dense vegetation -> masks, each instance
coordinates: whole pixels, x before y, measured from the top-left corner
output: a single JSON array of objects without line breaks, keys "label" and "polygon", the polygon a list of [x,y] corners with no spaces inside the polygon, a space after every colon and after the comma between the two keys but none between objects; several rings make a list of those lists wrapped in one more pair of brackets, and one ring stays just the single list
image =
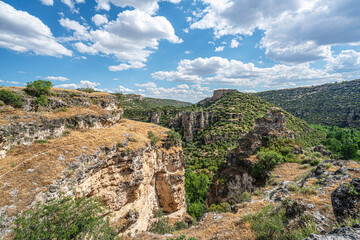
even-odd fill
[{"label": "dense vegetation", "polygon": [[[12,105],[10,106],[17,107],[22,107],[23,103],[24,104],[23,100],[21,96],[8,90],[2,89],[0,89],[0,102],[3,102],[3,104]],[[1,103],[0,106],[2,105]]]},{"label": "dense vegetation", "polygon": [[360,127],[360,117],[359,113],[360,99],[360,80],[355,80],[345,82],[308,87],[269,91],[257,93],[256,95],[269,102],[286,110],[294,115],[303,119],[309,123],[314,124],[323,124],[332,126],[347,127]]},{"label": "dense vegetation", "polygon": [[66,197],[51,201],[45,204],[38,203],[35,209],[28,210],[16,219],[14,230],[16,240],[25,239],[29,240],[44,239],[113,239],[117,239],[117,232],[109,223],[108,219],[104,219],[104,215],[106,214],[106,209],[103,204],[98,199],[92,198],[85,198],[73,199],[70,197]]},{"label": "dense vegetation", "polygon": [[359,150],[360,144],[360,131],[358,130],[347,128],[331,127],[318,125],[314,125],[313,127],[326,133],[326,138],[322,142],[332,153],[332,157],[339,159],[346,159],[344,160],[352,159],[356,159],[360,160]]}]

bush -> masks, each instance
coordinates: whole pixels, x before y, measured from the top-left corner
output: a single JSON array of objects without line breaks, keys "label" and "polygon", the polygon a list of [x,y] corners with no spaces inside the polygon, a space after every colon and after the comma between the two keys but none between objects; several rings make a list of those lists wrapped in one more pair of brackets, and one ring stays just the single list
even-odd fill
[{"label": "bush", "polygon": [[251,215],[246,216],[244,220],[249,222],[252,229],[257,239],[278,239],[274,237],[281,233],[285,226],[286,219],[284,210],[282,211],[276,212],[274,208],[270,205],[263,207],[261,211]]},{"label": "bush", "polygon": [[109,220],[102,218],[106,211],[104,206],[99,199],[91,198],[87,198],[73,199],[69,197],[51,201],[45,204],[38,203],[34,209],[26,211],[15,220],[14,233],[15,231],[15,239],[71,239],[117,239],[117,232],[114,228],[110,226]]},{"label": "bush", "polygon": [[204,203],[200,203],[196,202],[195,203],[187,204],[188,206],[187,213],[188,211],[189,215],[195,219],[200,220],[201,217],[207,212],[207,208],[205,204]]},{"label": "bush", "polygon": [[231,208],[230,204],[225,202],[226,203],[221,203],[220,205],[212,204],[208,210],[208,212],[222,213],[227,212],[231,212]]},{"label": "bush", "polygon": [[204,202],[207,194],[208,188],[210,183],[209,179],[206,175],[202,173],[198,174],[198,175],[191,171],[192,170],[187,170],[185,173],[185,182],[186,198],[192,203],[200,201],[200,202]]},{"label": "bush", "polygon": [[160,139],[157,135],[156,137],[152,131],[148,131],[148,137],[150,140],[150,142],[151,146],[155,146],[160,140]]},{"label": "bush", "polygon": [[256,178],[263,179],[265,179],[268,171],[272,170],[275,166],[280,164],[284,162],[284,157],[280,154],[272,150],[261,150],[257,155],[258,161],[254,167],[251,172],[251,175]]},{"label": "bush", "polygon": [[32,103],[37,105],[46,106],[48,105],[48,100],[46,96],[45,95],[41,95],[41,96],[36,98],[36,99],[32,101]]},{"label": "bush", "polygon": [[76,90],[86,92],[87,93],[91,93],[95,92],[95,90],[91,88],[79,88]]},{"label": "bush", "polygon": [[168,136],[166,141],[168,141],[166,142],[172,145],[176,145],[181,143],[181,138],[182,138],[180,134],[179,133],[174,131],[175,130],[170,130],[172,131],[168,131],[167,134]]},{"label": "bush", "polygon": [[174,230],[173,226],[170,223],[169,218],[165,217],[164,218],[164,214],[161,208],[159,209],[158,209],[155,216],[158,218],[157,221],[152,224],[151,227],[150,231],[154,233],[160,234],[164,234],[173,232]]},{"label": "bush", "polygon": [[26,87],[24,91],[28,94],[35,97],[40,97],[43,95],[49,95],[51,87],[53,87],[53,84],[49,81],[41,80],[37,80],[33,82],[28,82]]},{"label": "bush", "polygon": [[[0,101],[1,101],[6,104],[18,108],[22,107],[24,103],[22,97],[17,94],[12,92],[8,90],[2,89],[0,89]],[[1,103],[0,105],[1,107]]]}]

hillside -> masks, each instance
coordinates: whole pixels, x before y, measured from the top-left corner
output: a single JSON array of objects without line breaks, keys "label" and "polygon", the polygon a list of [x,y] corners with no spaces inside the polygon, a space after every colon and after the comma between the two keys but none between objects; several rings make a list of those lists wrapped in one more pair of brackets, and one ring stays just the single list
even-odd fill
[{"label": "hillside", "polygon": [[269,91],[257,93],[255,95],[282,108],[296,116],[312,124],[323,124],[332,126],[347,127],[360,127],[360,79],[356,80],[337,83],[308,87],[278,90]]},{"label": "hillside", "polygon": [[[37,202],[48,203],[66,196],[72,198],[99,198],[105,204],[111,225],[117,228],[117,234],[129,235],[148,229],[155,218],[156,211],[161,208],[167,216],[175,220],[181,219],[185,215],[184,168],[184,160],[181,146],[178,141],[168,139],[168,129],[152,124],[122,119],[122,110],[118,97],[107,93],[86,93],[74,90],[52,89],[45,95],[44,104],[39,104],[36,97],[26,94],[23,88],[1,88],[1,98],[5,101],[0,107],[0,180],[1,184],[0,197],[0,239],[13,239],[11,228],[18,214],[33,207]],[[38,239],[27,236],[19,239]]]},{"label": "hillside", "polygon": [[191,103],[170,99],[160,99],[156,98],[142,97],[141,95],[131,94],[114,94],[117,95],[121,99],[122,107],[126,113],[127,110],[138,109],[144,110],[159,107],[164,107],[168,106],[173,107],[184,107],[192,105]]},{"label": "hillside", "polygon": [[[275,106],[251,94],[247,94],[231,90],[227,91],[221,90],[216,90],[213,97],[192,106],[180,108],[170,107],[156,108],[149,110],[136,110],[128,111],[124,116],[131,119],[140,121],[156,123],[169,128],[173,128],[182,135],[184,142],[184,151],[187,162],[187,166],[193,170],[206,172],[210,179],[217,170],[225,164],[229,152],[237,148],[240,140],[251,130],[255,127],[257,119],[265,116]],[[311,128],[307,123],[285,112],[286,124],[286,128],[294,133],[294,137],[298,144],[305,146],[312,146],[320,143],[321,139],[324,138],[324,134]]]}]

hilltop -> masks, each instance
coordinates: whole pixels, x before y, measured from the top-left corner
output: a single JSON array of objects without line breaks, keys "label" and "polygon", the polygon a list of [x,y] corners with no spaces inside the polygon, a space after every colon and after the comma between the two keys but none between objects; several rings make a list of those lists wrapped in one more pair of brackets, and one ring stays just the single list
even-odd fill
[{"label": "hilltop", "polygon": [[170,99],[163,99],[144,97],[140,95],[134,94],[114,94],[117,95],[121,100],[122,108],[123,108],[125,112],[129,110],[136,109],[140,109],[144,110],[153,108],[158,107],[172,106],[173,107],[184,107],[192,105],[192,103],[186,102]]},{"label": "hilltop", "polygon": [[296,116],[312,124],[323,124],[332,126],[347,127],[360,127],[360,79],[356,80],[340,82],[341,83],[334,83],[308,87],[268,91],[257,93],[255,95],[282,108]]}]

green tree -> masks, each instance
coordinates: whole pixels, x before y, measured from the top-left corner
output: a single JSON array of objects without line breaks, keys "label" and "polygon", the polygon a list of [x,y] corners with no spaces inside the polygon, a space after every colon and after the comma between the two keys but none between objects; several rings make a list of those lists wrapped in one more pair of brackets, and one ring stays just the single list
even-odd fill
[{"label": "green tree", "polygon": [[24,91],[28,94],[35,97],[39,97],[43,95],[49,95],[51,87],[53,87],[53,85],[50,81],[42,80],[37,80],[33,82],[28,82],[26,87]]},{"label": "green tree", "polygon": [[359,149],[357,144],[345,144],[341,146],[341,153],[344,159],[347,160],[356,158],[357,156],[358,149]]},{"label": "green tree", "polygon": [[16,240],[25,239],[29,240],[46,239],[57,239],[61,240],[76,239],[117,239],[117,233],[113,227],[111,227],[108,219],[104,219],[103,215],[106,213],[106,209],[99,199],[93,198],[85,198],[73,199],[70,197],[67,197],[51,201],[45,204],[38,203],[34,209],[25,212],[15,220],[15,224],[14,231]]}]

